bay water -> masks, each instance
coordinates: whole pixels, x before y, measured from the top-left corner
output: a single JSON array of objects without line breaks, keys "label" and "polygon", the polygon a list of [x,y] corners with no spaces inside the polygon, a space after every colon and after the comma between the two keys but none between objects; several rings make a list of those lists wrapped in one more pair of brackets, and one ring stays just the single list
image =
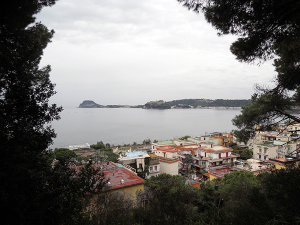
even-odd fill
[{"label": "bay water", "polygon": [[186,135],[194,136],[199,136],[213,132],[230,132],[236,128],[231,121],[235,116],[241,113],[241,109],[168,109],[164,110],[132,108],[65,108],[61,114],[61,120],[52,122],[52,126],[57,134],[53,145],[49,148],[58,148],[67,147],[71,145],[94,144],[102,140],[104,144],[108,143],[112,145],[116,145],[133,144],[133,142],[140,144],[146,139],[162,141],[182,137]]}]

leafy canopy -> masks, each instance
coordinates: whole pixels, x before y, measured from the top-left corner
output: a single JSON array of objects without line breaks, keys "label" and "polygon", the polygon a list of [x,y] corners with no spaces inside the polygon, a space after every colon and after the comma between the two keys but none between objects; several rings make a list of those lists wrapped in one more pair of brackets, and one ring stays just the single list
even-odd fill
[{"label": "leafy canopy", "polygon": [[274,82],[274,88],[258,88],[257,93],[252,96],[252,104],[243,108],[242,113],[233,120],[233,124],[237,126],[241,131],[235,133],[242,139],[246,140],[254,129],[254,125],[259,124],[268,124],[273,123],[279,119],[291,119],[300,122],[299,118],[291,115],[288,110],[293,106],[300,103],[300,56],[299,52],[300,42],[300,2],[296,0],[280,1],[282,0],[244,0],[240,1],[224,0],[176,0],[189,9],[199,12],[203,12],[207,21],[217,30],[219,35],[233,34],[238,36],[237,40],[231,44],[230,50],[236,57],[236,59],[242,62],[252,63],[256,61],[260,63],[270,59],[274,59],[274,66],[277,73]]},{"label": "leafy canopy", "polygon": [[[69,162],[61,157],[59,164],[52,166],[52,160],[46,149],[49,147],[56,135],[51,125],[52,120],[59,120],[59,114],[62,108],[49,103],[49,98],[55,94],[54,85],[50,80],[50,66],[40,67],[40,63],[44,50],[50,42],[54,32],[39,22],[35,22],[35,15],[41,11],[43,7],[55,5],[56,0],[12,0],[0,2],[0,82],[0,131],[1,153],[3,160],[0,165],[0,195],[2,218],[2,224],[78,224],[83,221],[85,216],[81,213],[82,201],[86,196],[87,191],[96,187],[93,178],[97,171],[93,171],[88,167],[75,176],[75,170],[69,167]],[[104,182],[100,173],[99,181],[99,188]]]}]

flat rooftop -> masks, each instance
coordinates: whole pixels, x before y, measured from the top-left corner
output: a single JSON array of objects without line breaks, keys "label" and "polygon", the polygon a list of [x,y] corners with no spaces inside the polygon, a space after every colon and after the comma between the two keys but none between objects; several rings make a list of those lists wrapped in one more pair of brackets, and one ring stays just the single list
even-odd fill
[{"label": "flat rooftop", "polygon": [[221,169],[211,170],[210,170],[212,175],[219,177],[224,177],[225,174],[234,173],[236,170],[237,172],[237,170],[230,168],[219,168]]}]

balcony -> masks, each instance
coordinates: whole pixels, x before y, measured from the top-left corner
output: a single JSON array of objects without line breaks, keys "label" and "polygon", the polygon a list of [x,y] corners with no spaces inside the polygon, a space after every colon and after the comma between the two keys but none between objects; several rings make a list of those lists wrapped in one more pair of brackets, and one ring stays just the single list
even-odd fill
[{"label": "balcony", "polygon": [[150,159],[149,165],[152,165],[159,164],[159,159],[157,158],[153,159]]},{"label": "balcony", "polygon": [[201,169],[206,168],[206,164],[202,165],[197,164],[193,164],[193,166],[200,168],[203,168]]},{"label": "balcony", "polygon": [[211,166],[207,167],[210,169],[208,170],[213,170],[222,168],[226,168],[228,166],[226,165],[220,165],[216,166]]}]

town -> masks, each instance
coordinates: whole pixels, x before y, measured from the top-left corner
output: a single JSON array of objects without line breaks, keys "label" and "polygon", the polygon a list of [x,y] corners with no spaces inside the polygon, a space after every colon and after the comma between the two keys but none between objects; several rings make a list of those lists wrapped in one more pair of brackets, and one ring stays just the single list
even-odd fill
[{"label": "town", "polygon": [[[213,180],[217,178],[222,178],[227,174],[237,171],[246,171],[255,175],[276,169],[284,168],[288,164],[292,162],[298,162],[298,155],[300,128],[300,124],[293,124],[288,126],[284,125],[275,127],[270,131],[262,131],[258,125],[256,133],[246,144],[237,141],[235,137],[229,133],[222,133],[216,132],[197,137],[186,136],[181,138],[172,140],[159,142],[155,141],[145,140],[144,143],[139,145],[135,143],[131,146],[122,146],[112,147],[108,144],[104,145],[101,141],[95,145],[84,145],[70,146],[69,150],[75,152],[79,161],[75,159],[77,165],[83,165],[90,160],[94,166],[101,168],[109,182],[104,189],[105,191],[126,190],[130,188],[132,196],[130,198],[135,199],[136,190],[144,190],[144,180],[164,174],[185,176],[186,180],[186,184],[200,188],[201,183]],[[108,157],[106,153],[114,154],[114,157]],[[244,152],[248,152],[248,155],[242,157]]]}]

